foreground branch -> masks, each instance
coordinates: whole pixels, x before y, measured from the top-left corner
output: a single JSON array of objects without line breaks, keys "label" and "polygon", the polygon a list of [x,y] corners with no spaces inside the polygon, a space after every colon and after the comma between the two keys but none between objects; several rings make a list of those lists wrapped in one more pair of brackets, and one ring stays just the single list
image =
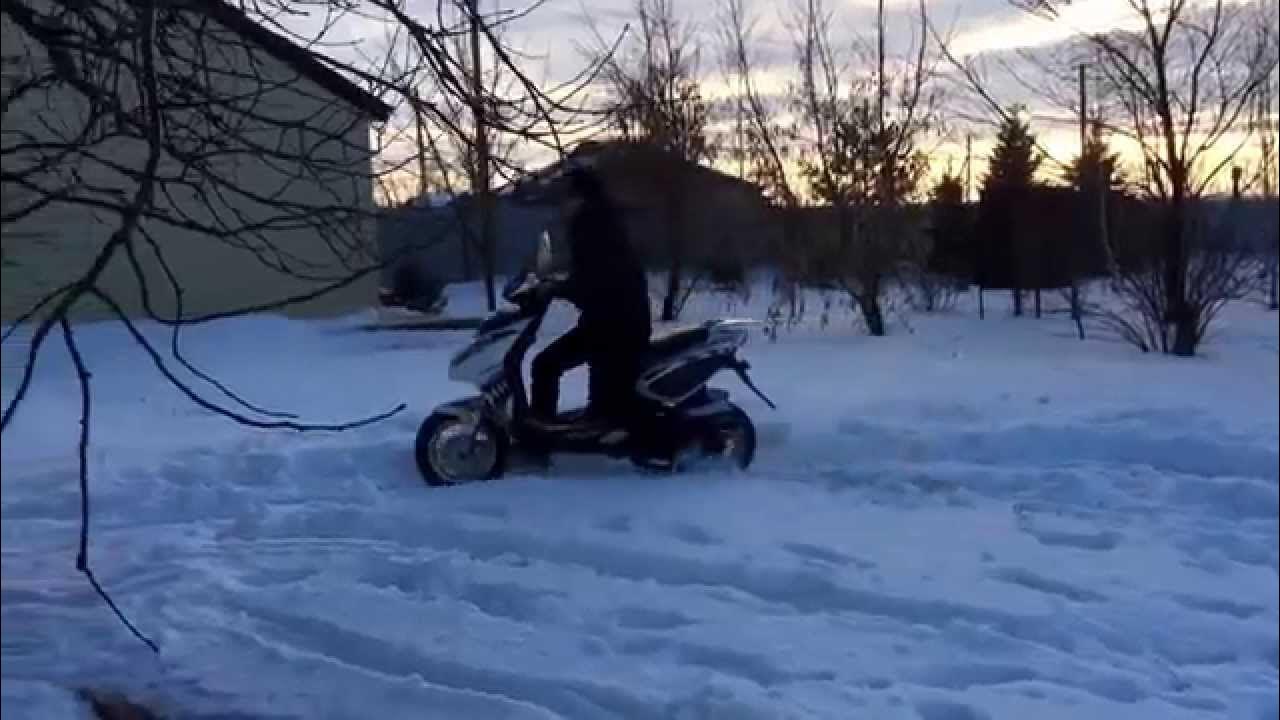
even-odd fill
[{"label": "foreground branch", "polygon": [[88,481],[88,450],[90,439],[91,401],[90,381],[91,375],[76,344],[71,326],[64,315],[58,321],[76,372],[81,398],[80,429],[78,445],[78,474],[80,498],[80,520],[79,545],[76,562],[76,569],[84,574],[95,591],[130,632],[154,652],[159,654],[159,648],[156,643],[146,636],[127,618],[98,581],[89,565],[88,542],[90,523],[90,511]]},{"label": "foreground branch", "polygon": [[157,370],[178,390],[191,401],[202,408],[246,426],[262,429],[286,429],[300,432],[315,431],[340,432],[374,424],[390,418],[407,408],[403,402],[390,410],[355,421],[337,424],[315,424],[301,423],[290,420],[260,420],[246,416],[207,400],[176,376],[160,354],[117,302],[101,290],[95,288],[90,292],[109,309],[126,328],[133,338],[149,356]]}]

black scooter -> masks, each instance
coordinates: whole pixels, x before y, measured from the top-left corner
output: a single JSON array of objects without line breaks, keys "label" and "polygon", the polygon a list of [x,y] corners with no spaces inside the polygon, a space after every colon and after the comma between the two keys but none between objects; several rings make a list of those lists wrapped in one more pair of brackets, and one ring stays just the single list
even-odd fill
[{"label": "black scooter", "polygon": [[415,443],[417,466],[430,485],[449,485],[498,478],[505,472],[514,448],[546,453],[596,454],[629,459],[642,468],[663,471],[679,470],[712,458],[744,470],[752,463],[756,448],[756,430],[749,416],[729,400],[728,392],[706,386],[710,378],[723,370],[731,370],[772,409],[773,403],[753,384],[737,351],[746,343],[753,320],[718,319],[653,337],[637,386],[637,414],[623,425],[590,421],[580,410],[561,415],[556,424],[532,423],[521,370],[526,353],[533,345],[552,299],[548,286],[563,280],[544,271],[550,264],[550,242],[544,233],[538,252],[537,271],[512,278],[501,293],[510,306],[498,310],[481,324],[471,342],[452,358],[448,377],[475,385],[480,394],[440,405],[420,424]]}]

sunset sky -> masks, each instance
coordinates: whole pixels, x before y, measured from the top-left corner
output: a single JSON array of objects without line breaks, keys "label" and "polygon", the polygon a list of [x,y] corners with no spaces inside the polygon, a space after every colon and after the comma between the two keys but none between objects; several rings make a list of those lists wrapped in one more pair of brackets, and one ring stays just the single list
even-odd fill
[{"label": "sunset sky", "polygon": [[[1130,25],[1135,21],[1132,11],[1123,0],[1075,0],[1056,23],[1042,20],[1012,6],[1007,0],[929,0],[928,7],[932,23],[951,38],[952,50],[966,56],[1009,54],[1018,50],[1050,48],[1080,31],[1094,32]],[[633,16],[634,0],[546,0],[545,4],[506,28],[509,43],[532,56],[525,64],[533,77],[550,82],[570,78],[585,65],[579,47],[595,44],[592,26],[604,38],[614,38]],[[785,24],[793,3],[747,0],[748,11],[756,20],[758,71],[765,84],[781,90],[791,75],[794,63],[790,35]],[[1053,159],[1067,161],[1079,151],[1078,131],[1075,119],[1050,106],[1006,78],[995,78],[996,93],[1003,104],[1025,103],[1030,106],[1033,128]],[[716,5],[713,0],[671,0],[677,14],[699,37],[701,72],[706,95],[714,97],[730,92],[720,67]],[[973,133],[975,184],[984,167],[991,140],[991,125],[967,123],[951,118],[949,135],[926,140],[933,174],[963,163],[963,136]],[[876,10],[876,0],[827,0],[827,8],[834,14],[834,37],[851,43],[858,34],[870,37]],[[905,53],[919,34],[915,21],[916,0],[888,0],[890,53]],[[383,31],[372,21],[342,22],[330,39],[348,42],[354,46],[377,47]],[[970,115],[984,114],[984,108],[951,82],[941,81],[949,93],[948,108]],[[517,9],[528,7],[528,2],[482,0],[482,7]],[[435,20],[435,0],[418,0],[427,19]],[[1052,159],[1044,165],[1046,174],[1057,176],[1059,166]],[[351,50],[337,49],[328,51],[344,55]],[[1135,157],[1132,147],[1125,155]]]}]

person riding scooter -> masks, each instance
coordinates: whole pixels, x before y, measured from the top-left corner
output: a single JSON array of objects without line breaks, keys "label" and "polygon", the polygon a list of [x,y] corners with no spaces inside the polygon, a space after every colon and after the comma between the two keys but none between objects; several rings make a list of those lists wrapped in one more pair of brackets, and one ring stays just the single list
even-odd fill
[{"label": "person riding scooter", "polygon": [[651,322],[647,279],[643,266],[627,238],[625,226],[598,176],[586,167],[575,167],[567,172],[563,211],[567,216],[567,237],[571,257],[568,277],[551,292],[575,305],[580,313],[577,325],[545,348],[532,362],[531,408],[534,422],[546,427],[561,424],[557,411],[561,375],[585,363],[589,369],[588,402],[585,415],[574,422],[624,422],[628,417],[635,385],[650,340]]}]

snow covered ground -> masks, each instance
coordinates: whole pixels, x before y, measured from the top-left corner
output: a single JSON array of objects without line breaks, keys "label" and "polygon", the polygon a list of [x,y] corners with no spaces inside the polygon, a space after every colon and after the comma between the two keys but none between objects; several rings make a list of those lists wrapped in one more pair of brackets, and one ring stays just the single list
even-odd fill
[{"label": "snow covered ground", "polygon": [[[808,326],[746,347],[760,385],[780,403],[772,413],[727,376],[723,381],[761,425],[762,446],[751,472],[662,478],[637,475],[624,465],[582,458],[560,460],[552,473],[433,491],[419,481],[411,457],[412,433],[433,405],[468,391],[444,379],[444,367],[467,333],[350,332],[353,321],[307,323],[259,317],[190,332],[188,354],[246,396],[315,421],[341,421],[407,402],[407,412],[376,427],[330,435],[246,430],[200,411],[168,388],[114,325],[82,330],[95,382],[92,557],[101,581],[163,652],[154,657],[119,626],[74,569],[78,505],[73,458],[78,397],[68,358],[51,350],[24,410],[3,438],[2,563],[3,717],[72,718],[82,713],[66,689],[86,685],[119,689],[177,717],[332,718],[1089,718],[1276,718],[1278,661],[1277,319],[1257,307],[1230,307],[1206,356],[1189,361],[1143,355],[1105,338],[1079,343],[1065,319],[1011,319],[997,306],[985,322],[968,312],[911,319],[887,339],[861,337],[838,311],[825,331]],[[763,314],[763,292],[745,309],[698,297],[691,314]],[[582,375],[573,375],[566,402],[582,396]]]}]

